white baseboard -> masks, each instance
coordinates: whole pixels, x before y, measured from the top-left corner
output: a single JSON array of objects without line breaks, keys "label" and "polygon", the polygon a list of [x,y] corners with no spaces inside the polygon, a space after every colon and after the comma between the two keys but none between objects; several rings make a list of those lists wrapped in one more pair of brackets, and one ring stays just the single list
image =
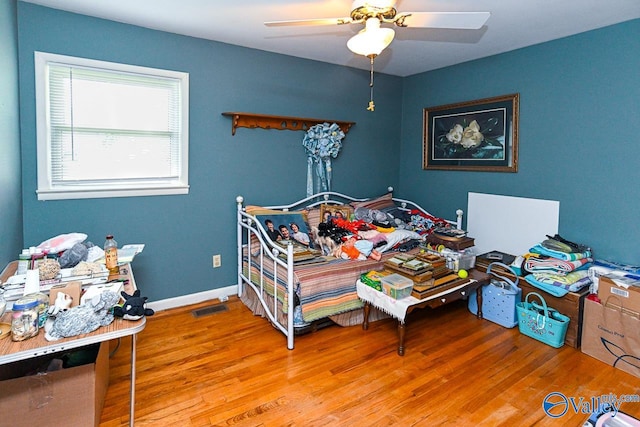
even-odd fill
[{"label": "white baseboard", "polygon": [[227,287],[214,289],[212,290],[161,300],[147,303],[147,307],[152,309],[155,311],[160,311],[194,304],[210,300],[219,299],[222,301],[226,301],[230,295],[237,295],[238,291],[237,285],[233,285]]}]

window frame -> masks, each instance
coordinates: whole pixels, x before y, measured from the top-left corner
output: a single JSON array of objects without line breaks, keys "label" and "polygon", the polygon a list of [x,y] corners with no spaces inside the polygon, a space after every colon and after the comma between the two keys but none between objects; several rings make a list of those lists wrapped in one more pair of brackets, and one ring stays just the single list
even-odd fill
[{"label": "window frame", "polygon": [[[167,195],[181,195],[189,193],[188,171],[189,125],[189,73],[138,66],[35,51],[36,115],[37,161],[37,187],[36,191],[38,200],[53,200]],[[178,166],[179,170],[177,178],[172,180],[162,179],[129,180],[120,178],[104,181],[99,184],[93,183],[69,184],[54,184],[52,177],[51,149],[48,66],[51,62],[76,67],[91,68],[119,73],[139,74],[161,78],[177,79],[179,86],[180,141]]]}]

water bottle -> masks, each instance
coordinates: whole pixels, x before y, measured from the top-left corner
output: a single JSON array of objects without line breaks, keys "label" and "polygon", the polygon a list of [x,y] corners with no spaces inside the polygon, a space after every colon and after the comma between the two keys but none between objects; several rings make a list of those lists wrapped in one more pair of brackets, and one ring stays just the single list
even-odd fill
[{"label": "water bottle", "polygon": [[118,262],[117,243],[114,239],[112,235],[107,235],[106,240],[104,245],[105,259],[105,263],[110,276],[114,274],[119,274]]}]

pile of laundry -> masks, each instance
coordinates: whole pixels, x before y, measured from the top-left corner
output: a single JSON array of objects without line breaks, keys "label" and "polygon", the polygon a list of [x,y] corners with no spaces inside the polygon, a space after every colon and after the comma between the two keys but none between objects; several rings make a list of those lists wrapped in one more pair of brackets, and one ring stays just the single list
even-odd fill
[{"label": "pile of laundry", "polygon": [[530,284],[555,296],[563,296],[570,292],[575,292],[593,283],[587,271],[593,262],[591,249],[587,246],[569,241],[557,234],[553,236],[546,236],[546,239],[530,248],[529,252],[519,257],[514,263],[514,267],[520,270],[520,274]]}]

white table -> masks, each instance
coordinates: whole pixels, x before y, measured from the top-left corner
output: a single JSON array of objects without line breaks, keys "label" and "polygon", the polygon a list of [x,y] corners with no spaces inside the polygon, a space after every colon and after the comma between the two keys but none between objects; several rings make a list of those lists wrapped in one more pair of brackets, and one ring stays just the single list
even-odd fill
[{"label": "white table", "polygon": [[[13,342],[9,336],[0,340],[0,365],[54,353],[65,351],[76,348],[117,339],[128,336],[132,337],[131,355],[130,406],[130,414],[129,425],[134,426],[135,392],[136,357],[136,335],[144,329],[147,319],[144,317],[136,322],[116,317],[110,325],[99,328],[92,332],[73,337],[65,338],[55,341],[47,341],[42,330],[36,336],[20,342]],[[130,295],[136,287],[130,264],[120,265],[120,278],[130,281],[125,285],[125,291]],[[2,280],[16,272],[13,263],[5,268],[0,278]],[[0,321],[10,323],[11,313],[7,311]]]},{"label": "white table", "polygon": [[[398,320],[398,333],[399,337],[398,354],[403,357],[405,349],[404,345],[406,316],[414,310],[426,307],[435,308],[467,297],[472,291],[477,289],[489,282],[489,276],[484,273],[472,270],[469,280],[451,287],[443,286],[441,291],[436,291],[422,300],[411,296],[398,300],[392,298],[358,280],[356,285],[358,297],[365,302],[364,313],[363,329],[368,330],[368,318],[371,305],[389,314]],[[476,292],[478,307],[477,317],[482,319],[482,292]]]}]

